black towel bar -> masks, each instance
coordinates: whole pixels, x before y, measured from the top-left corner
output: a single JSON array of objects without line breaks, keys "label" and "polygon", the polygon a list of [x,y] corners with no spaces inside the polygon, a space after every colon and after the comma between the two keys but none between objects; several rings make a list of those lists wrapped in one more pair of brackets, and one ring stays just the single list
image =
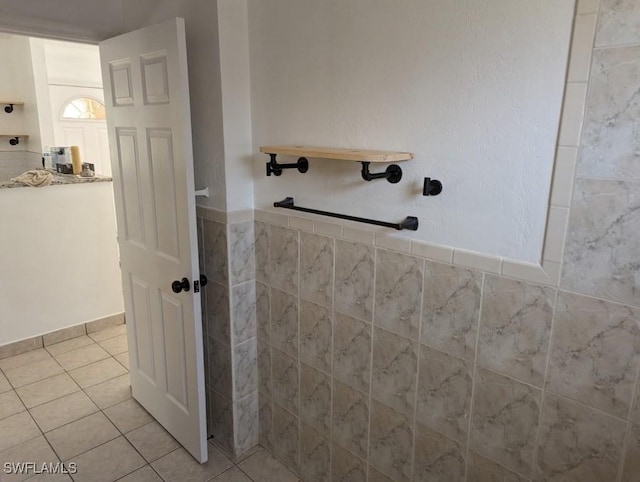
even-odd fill
[{"label": "black towel bar", "polygon": [[294,205],[294,198],[288,197],[279,202],[274,202],[274,207],[289,209],[316,214],[363,223],[392,228],[398,230],[404,230],[404,229],[416,231],[418,228],[418,218],[410,216],[400,223],[393,223],[370,219],[319,210],[301,207]]}]

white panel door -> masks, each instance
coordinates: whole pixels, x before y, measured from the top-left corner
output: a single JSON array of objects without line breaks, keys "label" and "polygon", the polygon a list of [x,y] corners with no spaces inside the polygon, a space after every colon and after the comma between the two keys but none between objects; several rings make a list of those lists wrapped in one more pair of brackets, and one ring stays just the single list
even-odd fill
[{"label": "white panel door", "polygon": [[[130,359],[132,394],[200,463],[207,461],[204,371],[200,295],[197,291],[199,278],[191,133],[184,21],[178,18],[101,42],[100,50],[113,176]],[[189,291],[173,292],[172,281],[186,279],[190,285]]]}]

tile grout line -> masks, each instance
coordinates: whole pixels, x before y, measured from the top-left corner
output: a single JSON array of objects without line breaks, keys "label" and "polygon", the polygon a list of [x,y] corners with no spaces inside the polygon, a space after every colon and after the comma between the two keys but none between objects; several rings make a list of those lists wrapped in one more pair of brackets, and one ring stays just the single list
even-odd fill
[{"label": "tile grout line", "polygon": [[270,428],[270,450],[274,452],[275,444],[274,422],[275,418],[274,379],[273,360],[273,356],[274,352],[273,341],[272,296],[271,255],[272,234],[270,225],[263,222],[267,240],[267,253],[266,267],[268,271],[265,275],[266,281],[268,281],[269,307],[269,316],[268,320],[269,326],[269,343],[270,365],[270,409],[271,413]]},{"label": "tile grout line", "polygon": [[367,437],[367,453],[365,472],[366,479],[369,479],[371,460],[371,426],[373,407],[372,387],[373,383],[374,343],[375,331],[376,297],[377,269],[378,249],[373,245],[373,250],[374,254],[373,258],[373,279],[372,300],[372,304],[370,328],[371,335],[369,359],[369,376],[368,399]]},{"label": "tile grout line", "polygon": [[302,403],[301,388],[302,372],[301,353],[300,349],[301,345],[301,323],[300,325],[301,311],[300,280],[301,239],[300,230],[294,230],[296,239],[297,256],[296,257],[296,294],[295,294],[297,310],[296,311],[296,327],[297,335],[296,339],[297,353],[297,366],[298,370],[297,389],[298,412],[297,416],[298,420],[298,433],[297,456],[297,477],[301,478],[302,458]]},{"label": "tile grout line", "polygon": [[334,415],[333,411],[334,393],[334,372],[335,324],[335,294],[336,286],[335,279],[336,257],[336,242],[335,238],[329,238],[332,246],[332,260],[330,276],[331,276],[331,303],[329,316],[331,333],[330,336],[330,374],[329,381],[330,395],[329,400],[330,404],[329,409],[329,438],[328,442],[329,450],[329,477],[333,478],[333,465],[335,455],[333,449],[333,435]]},{"label": "tile grout line", "polygon": [[423,325],[424,296],[425,288],[426,262],[423,258],[422,263],[422,287],[420,295],[420,303],[418,323],[417,353],[416,362],[416,381],[414,399],[413,421],[412,426],[413,430],[412,451],[411,458],[410,477],[415,479],[416,475],[415,459],[416,457],[416,443],[418,422],[417,418],[418,404],[418,395],[420,387],[420,363],[422,356],[421,342]]},{"label": "tile grout line", "polygon": [[231,389],[230,400],[231,404],[232,446],[230,448],[235,457],[236,449],[236,437],[238,433],[236,415],[236,402],[238,401],[236,395],[236,359],[235,328],[233,308],[234,301],[233,290],[233,275],[231,265],[232,252],[231,241],[231,225],[226,223],[224,225],[226,256],[226,267],[227,283],[225,287],[227,294],[227,299],[229,318],[229,337],[230,353]]},{"label": "tile grout line", "polygon": [[532,456],[532,463],[530,476],[533,477],[537,464],[539,449],[538,451],[541,430],[544,410],[546,399],[547,388],[551,357],[556,321],[556,316],[560,289],[555,289],[554,300],[554,304],[552,312],[551,323],[549,331],[549,339],[547,347],[547,355],[545,363],[545,370],[541,392],[540,412],[539,412],[535,438],[534,441],[534,450]]},{"label": "tile grout line", "polygon": [[471,395],[469,411],[469,420],[467,426],[467,432],[465,456],[465,475],[464,480],[469,480],[469,456],[471,449],[472,420],[474,412],[477,387],[477,364],[478,352],[484,297],[485,291],[486,273],[482,272],[482,277],[480,291],[480,299],[478,307],[478,311],[475,343],[474,348],[474,357],[472,367],[472,380]]},{"label": "tile grout line", "polygon": [[633,428],[633,421],[632,421],[634,406],[638,401],[638,385],[640,377],[640,364],[638,364],[636,371],[635,384],[634,382],[633,392],[627,417],[625,436],[623,442],[622,449],[617,472],[617,482],[622,482],[622,478],[624,473],[624,468],[626,461],[627,452]]}]

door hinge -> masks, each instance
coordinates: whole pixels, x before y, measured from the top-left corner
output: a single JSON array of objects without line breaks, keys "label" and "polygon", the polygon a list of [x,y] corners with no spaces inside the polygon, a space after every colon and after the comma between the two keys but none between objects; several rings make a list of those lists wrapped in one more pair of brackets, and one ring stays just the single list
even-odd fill
[{"label": "door hinge", "polygon": [[196,293],[200,292],[200,284],[198,280],[194,280],[193,284],[194,290],[195,294]]}]

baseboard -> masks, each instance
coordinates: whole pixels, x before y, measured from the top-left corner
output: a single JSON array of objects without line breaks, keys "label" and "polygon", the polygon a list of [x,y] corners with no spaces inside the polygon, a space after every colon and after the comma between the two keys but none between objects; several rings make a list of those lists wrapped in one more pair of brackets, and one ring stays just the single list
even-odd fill
[{"label": "baseboard", "polygon": [[17,355],[80,336],[125,323],[125,318],[124,313],[117,314],[80,324],[34,337],[14,342],[0,346],[0,359],[2,359]]}]

